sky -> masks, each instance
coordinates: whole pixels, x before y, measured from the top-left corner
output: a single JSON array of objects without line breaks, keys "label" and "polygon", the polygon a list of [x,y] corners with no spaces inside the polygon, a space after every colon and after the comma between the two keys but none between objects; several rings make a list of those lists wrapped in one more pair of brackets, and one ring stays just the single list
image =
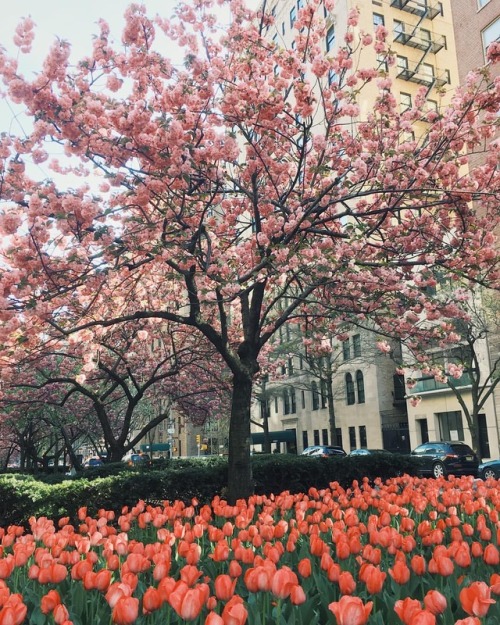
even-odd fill
[{"label": "sky", "polygon": [[[19,57],[21,74],[29,78],[38,70],[54,40],[59,37],[70,42],[72,49],[70,60],[75,61],[90,53],[92,44],[92,36],[98,32],[97,21],[102,18],[109,23],[113,40],[119,41],[124,23],[123,15],[132,0],[81,0],[73,2],[66,0],[4,0],[0,20],[0,46],[4,47],[13,56],[17,56],[18,52],[13,43],[15,28],[23,17],[31,17],[35,24],[35,39],[30,54]],[[17,107],[0,97],[0,133],[5,132],[17,135],[22,135],[29,130],[30,122],[23,116],[21,107]],[[171,16],[179,0],[142,0],[146,7],[150,16],[157,14],[167,18]],[[165,54],[175,62],[175,49],[171,49]],[[246,0],[249,6],[256,7],[260,0]],[[48,172],[41,171],[43,178]],[[0,83],[0,94],[4,87]],[[140,5],[141,0],[134,1]]]},{"label": "sky", "polygon": [[[21,18],[30,16],[36,24],[36,33],[32,57],[35,63],[41,62],[54,39],[58,37],[71,42],[73,52],[71,58],[75,60],[91,52],[92,35],[98,32],[97,21],[103,17],[110,25],[112,34],[118,39],[123,26],[123,13],[132,0],[81,0],[73,2],[66,0],[4,0],[1,13],[0,26],[0,45],[15,53],[12,39],[15,29]],[[159,14],[166,18],[171,16],[179,0],[142,0],[146,6],[150,15]],[[16,113],[0,98],[0,131],[19,131],[19,125],[16,129]],[[24,66],[24,72],[28,77],[30,72],[35,70],[35,64],[32,68]],[[259,0],[246,0],[249,6],[255,7]],[[172,50],[168,56],[174,58],[176,50]],[[134,0],[140,4],[141,0]]]},{"label": "sky", "polygon": [[[36,24],[33,51],[28,60],[33,66],[27,65],[28,59],[22,59],[23,73],[27,76],[36,69],[36,64],[41,62],[56,37],[70,41],[73,50],[71,58],[75,60],[91,52],[92,35],[98,32],[97,21],[103,17],[110,25],[112,33],[118,41],[123,25],[123,15],[131,0],[83,0],[72,2],[65,0],[4,0],[0,22],[0,45],[16,55],[12,40],[15,29],[21,18],[30,16]],[[21,123],[18,112],[13,110],[5,101],[0,99],[0,132],[7,131],[19,132]],[[178,0],[142,0],[151,16],[158,13],[165,17],[171,17]]]}]

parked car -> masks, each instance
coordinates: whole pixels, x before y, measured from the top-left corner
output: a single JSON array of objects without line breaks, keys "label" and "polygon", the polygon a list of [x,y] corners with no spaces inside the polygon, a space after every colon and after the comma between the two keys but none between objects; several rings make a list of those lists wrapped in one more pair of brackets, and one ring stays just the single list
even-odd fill
[{"label": "parked car", "polygon": [[500,479],[500,459],[489,461],[480,464],[478,468],[478,477],[485,479],[492,478],[496,479]]},{"label": "parked car", "polygon": [[382,449],[374,449],[360,448],[358,449],[351,450],[351,452],[347,455],[352,456],[361,456],[372,455],[380,453],[391,453],[387,451]]},{"label": "parked car", "polygon": [[122,458],[122,462],[124,462],[130,466],[141,463],[145,462],[149,463],[151,462],[150,455],[143,453],[129,452]]},{"label": "parked car", "polygon": [[427,474],[436,478],[450,474],[457,475],[472,475],[476,477],[478,473],[479,461],[477,456],[470,446],[463,442],[453,441],[443,441],[439,442],[428,442],[419,446],[412,451],[411,455],[421,459],[419,470],[420,474]]},{"label": "parked car", "polygon": [[310,446],[304,449],[301,455],[313,457],[321,457],[342,456],[346,456],[346,453],[341,446],[314,445],[316,446]]},{"label": "parked car", "polygon": [[103,462],[101,458],[97,457],[93,457],[88,459],[83,463],[83,467],[86,468],[91,468],[98,467],[103,465]]}]

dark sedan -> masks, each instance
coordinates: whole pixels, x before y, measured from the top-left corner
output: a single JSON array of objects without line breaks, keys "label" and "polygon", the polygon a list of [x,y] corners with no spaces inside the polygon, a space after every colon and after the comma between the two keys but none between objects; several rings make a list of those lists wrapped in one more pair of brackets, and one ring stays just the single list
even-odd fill
[{"label": "dark sedan", "polygon": [[496,479],[500,479],[500,459],[489,461],[480,464],[478,468],[478,477],[485,479],[493,478]]}]

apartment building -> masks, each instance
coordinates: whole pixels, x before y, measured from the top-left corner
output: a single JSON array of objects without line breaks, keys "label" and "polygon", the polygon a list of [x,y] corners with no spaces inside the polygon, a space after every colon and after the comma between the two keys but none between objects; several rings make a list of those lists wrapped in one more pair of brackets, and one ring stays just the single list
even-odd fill
[{"label": "apartment building", "polygon": [[[475,68],[486,64],[486,51],[489,44],[500,38],[500,0],[454,0],[452,14],[458,70],[458,78],[460,83],[464,82],[468,73]],[[413,407],[409,404],[410,435],[416,443],[424,442],[429,439],[457,438],[468,439],[464,410],[448,387],[432,378],[423,376],[419,379],[410,394],[419,396],[421,400],[419,406]],[[489,389],[486,378],[500,358],[500,338],[498,332],[500,325],[494,318],[500,310],[500,303],[498,299],[489,295],[485,305],[491,308],[491,323],[484,333],[484,339],[479,340],[474,348],[477,353],[477,369],[482,372],[479,382],[484,394]],[[497,387],[484,404],[478,416],[480,432],[479,444],[482,457],[498,458],[500,454],[500,437],[498,408],[500,399],[500,387]],[[472,376],[466,371],[463,376],[453,382],[460,390],[467,408],[472,403]],[[481,152],[470,156],[471,165],[475,166],[480,165],[483,158]]]},{"label": "apartment building", "polygon": [[[336,364],[331,372],[333,409],[329,404],[323,376],[301,365],[302,358],[294,358],[278,380],[268,382],[266,392],[259,397],[254,408],[255,422],[267,418],[273,450],[299,452],[309,445],[322,444],[342,445],[346,451],[361,447],[408,451],[424,440],[454,438],[471,441],[458,402],[450,388],[433,380],[421,379],[408,396],[403,378],[398,373],[392,359],[378,351],[375,345],[375,336],[354,331],[345,342],[334,345],[331,356]],[[455,43],[456,16],[452,12],[451,0],[374,0],[361,3],[351,0],[337,0],[332,11],[323,10],[327,28],[323,49],[328,52],[343,44],[350,10],[357,7],[360,11],[358,31],[372,32],[381,24],[389,30],[392,50],[396,58],[395,65],[382,67],[392,79],[393,92],[403,110],[411,106],[417,93],[423,86],[426,90],[428,106],[437,110],[448,102],[455,88],[468,70],[460,64]],[[465,31],[470,22],[465,13],[460,18],[464,28],[461,38],[457,33],[457,44],[469,49],[469,69],[484,62],[484,50],[488,43],[500,34],[499,0],[453,0],[453,11],[460,12],[459,5],[474,6],[474,17],[483,14],[477,26],[478,48],[471,46]],[[280,0],[266,3],[275,18],[275,26],[268,34],[278,46],[293,47],[295,22],[304,0]],[[483,456],[487,458],[500,456],[498,426],[493,398],[486,403],[480,418]],[[382,61],[371,48],[364,48],[360,62],[361,67],[379,67]],[[369,112],[376,93],[374,85],[372,91],[366,90],[360,103],[360,120]],[[262,429],[254,426],[252,438],[256,451],[263,440]],[[470,401],[466,388],[470,382],[465,374],[461,381],[464,401]],[[481,359],[486,359],[488,347],[485,341],[481,346]],[[421,397],[420,405],[414,407],[416,393]]]}]

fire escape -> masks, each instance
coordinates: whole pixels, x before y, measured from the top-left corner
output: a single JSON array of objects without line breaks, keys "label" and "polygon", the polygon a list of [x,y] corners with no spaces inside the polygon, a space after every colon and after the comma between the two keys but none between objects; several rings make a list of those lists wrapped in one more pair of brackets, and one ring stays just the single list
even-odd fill
[{"label": "fire escape", "polygon": [[394,41],[422,52],[420,59],[416,62],[410,62],[404,56],[398,56],[398,78],[413,82],[427,87],[429,92],[433,87],[443,87],[448,81],[448,77],[444,74],[438,74],[434,64],[425,62],[429,54],[434,55],[446,45],[445,39],[442,35],[437,35],[422,27],[423,23],[427,20],[432,20],[441,13],[438,4],[429,0],[391,0],[391,6],[405,12],[418,16],[417,24],[409,24],[404,21],[399,21],[394,29]]}]

